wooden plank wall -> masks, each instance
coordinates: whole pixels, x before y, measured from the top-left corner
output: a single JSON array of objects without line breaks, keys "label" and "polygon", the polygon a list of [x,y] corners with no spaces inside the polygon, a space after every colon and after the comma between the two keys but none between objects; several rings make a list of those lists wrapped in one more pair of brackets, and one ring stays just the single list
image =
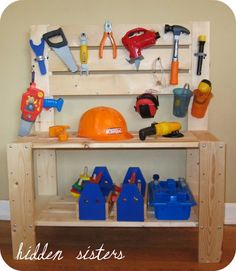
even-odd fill
[{"label": "wooden plank wall", "polygon": [[[49,69],[52,74],[50,77],[50,93],[53,95],[118,95],[139,94],[150,88],[154,89],[161,93],[166,94],[172,93],[173,87],[168,85],[164,88],[158,87],[153,75],[153,62],[157,57],[161,57],[162,64],[164,69],[164,78],[168,84],[169,78],[169,72],[172,55],[173,37],[172,33],[164,34],[164,25],[159,24],[155,25],[142,25],[142,27],[160,32],[161,38],[157,40],[156,45],[147,49],[142,51],[144,58],[141,63],[138,73],[135,69],[134,65],[129,64],[126,59],[129,59],[129,54],[122,44],[121,39],[128,30],[140,26],[138,25],[113,25],[113,32],[118,48],[117,59],[112,59],[112,48],[108,39],[105,47],[103,59],[99,59],[98,54],[99,45],[103,34],[103,25],[85,26],[64,26],[62,27],[78,66],[80,66],[79,53],[79,36],[81,32],[85,32],[88,36],[89,54],[89,62],[90,76],[80,76],[79,73],[74,74],[69,72],[67,68],[54,53],[53,51],[49,51]],[[180,57],[180,74],[179,76],[180,86],[187,82],[191,83],[191,77],[190,73],[191,67],[191,35],[181,35],[179,55]],[[48,30],[56,29],[60,26],[50,26]],[[157,64],[157,71],[160,78],[160,66]],[[184,25],[191,30],[191,24]]]}]

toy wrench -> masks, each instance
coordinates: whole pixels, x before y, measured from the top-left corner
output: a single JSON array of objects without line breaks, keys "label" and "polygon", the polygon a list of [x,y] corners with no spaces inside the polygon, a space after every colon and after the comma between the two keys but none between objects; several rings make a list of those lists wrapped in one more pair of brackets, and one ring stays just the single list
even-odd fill
[{"label": "toy wrench", "polygon": [[117,55],[117,48],[112,31],[112,26],[111,22],[107,21],[106,21],[104,25],[104,33],[102,39],[100,43],[99,52],[99,58],[103,58],[103,51],[105,43],[107,38],[109,38],[111,42],[113,50],[113,59],[116,59]]}]

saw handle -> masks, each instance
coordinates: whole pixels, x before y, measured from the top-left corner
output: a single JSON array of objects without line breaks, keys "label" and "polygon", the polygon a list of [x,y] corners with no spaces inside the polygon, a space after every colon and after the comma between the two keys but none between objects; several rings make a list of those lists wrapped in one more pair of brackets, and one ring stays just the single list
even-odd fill
[{"label": "saw handle", "polygon": [[[63,31],[62,28],[59,28],[59,29],[48,32],[43,35],[43,38],[50,47],[55,48],[60,48],[68,45],[68,43]],[[50,39],[55,37],[59,37],[59,35],[62,39],[62,41],[55,43],[51,41],[50,40]]]},{"label": "saw handle", "polygon": [[178,76],[179,62],[177,61],[172,61],[171,66],[170,82],[171,85],[177,85],[178,83]]}]

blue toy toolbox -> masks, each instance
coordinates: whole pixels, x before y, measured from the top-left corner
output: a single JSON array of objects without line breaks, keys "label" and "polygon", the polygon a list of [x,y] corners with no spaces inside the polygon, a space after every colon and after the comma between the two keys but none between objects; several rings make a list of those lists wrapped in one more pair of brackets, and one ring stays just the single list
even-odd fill
[{"label": "blue toy toolbox", "polygon": [[154,207],[155,211],[155,215],[157,219],[162,220],[185,220],[189,219],[191,211],[191,207],[197,204],[196,203],[189,188],[188,187],[186,182],[184,178],[180,178],[177,180],[172,179],[168,179],[164,181],[155,180],[155,177],[153,181],[149,183],[149,205]]},{"label": "blue toy toolbox", "polygon": [[147,204],[146,182],[139,167],[130,167],[127,172],[123,182],[122,188],[116,203],[115,204],[115,210],[117,217],[117,221],[145,221],[145,216]]},{"label": "blue toy toolbox", "polygon": [[93,172],[92,176],[98,176],[98,174],[102,174],[99,183],[86,182],[78,201],[79,211],[78,209],[79,220],[105,220],[108,218],[109,214],[110,195],[113,188],[113,182],[109,173],[106,167],[96,167]]}]

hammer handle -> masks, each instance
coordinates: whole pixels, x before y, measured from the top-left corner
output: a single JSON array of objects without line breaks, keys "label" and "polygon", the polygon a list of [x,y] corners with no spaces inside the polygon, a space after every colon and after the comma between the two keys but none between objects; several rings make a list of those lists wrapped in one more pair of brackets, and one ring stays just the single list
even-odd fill
[{"label": "hammer handle", "polygon": [[177,61],[172,61],[171,65],[171,69],[170,82],[171,85],[177,85],[178,83],[178,76],[179,62]]}]

